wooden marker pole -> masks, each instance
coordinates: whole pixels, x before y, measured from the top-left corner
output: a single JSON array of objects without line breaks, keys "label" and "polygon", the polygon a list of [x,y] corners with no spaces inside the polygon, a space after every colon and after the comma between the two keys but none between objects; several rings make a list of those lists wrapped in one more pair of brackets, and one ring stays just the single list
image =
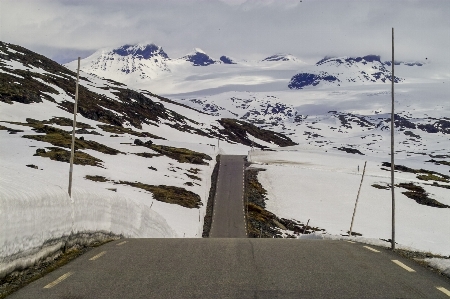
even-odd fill
[{"label": "wooden marker pole", "polygon": [[310,219],[309,218],[305,227],[304,228],[303,233],[304,235],[308,227]]},{"label": "wooden marker pole", "polygon": [[356,212],[357,205],[359,198],[360,193],[363,181],[365,173],[365,171],[367,162],[366,160],[364,166],[363,170],[362,177],[359,188],[356,200],[353,214],[350,228],[349,232],[349,236],[351,236],[352,232],[353,222],[354,224],[354,219]]}]

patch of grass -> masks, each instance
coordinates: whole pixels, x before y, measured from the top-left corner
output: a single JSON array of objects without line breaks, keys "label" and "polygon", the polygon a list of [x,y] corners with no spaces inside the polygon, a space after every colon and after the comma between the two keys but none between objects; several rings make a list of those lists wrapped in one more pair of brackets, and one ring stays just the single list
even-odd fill
[{"label": "patch of grass", "polygon": [[[72,137],[68,134],[54,133],[50,133],[45,135],[24,135],[21,137],[39,141],[46,142],[56,146],[67,148],[71,148]],[[111,155],[115,155],[122,152],[104,145],[94,141],[88,141],[77,138],[75,140],[75,150],[91,149],[99,152]]]},{"label": "patch of grass", "polygon": [[206,154],[197,152],[184,148],[179,148],[161,145],[157,145],[150,141],[144,142],[137,138],[133,143],[138,146],[143,146],[153,150],[160,154],[176,160],[181,163],[187,163],[205,165],[209,165],[205,160],[209,161],[213,159]]},{"label": "patch of grass", "polygon": [[[62,126],[68,126],[73,127],[73,119],[71,119],[64,117],[53,117],[53,118],[47,121],[42,121],[43,124],[54,124]],[[94,129],[93,127],[88,124],[82,122],[78,122],[77,120],[76,127],[76,128],[83,129]]]},{"label": "patch of grass", "polygon": [[418,186],[413,183],[401,183],[396,186],[409,190],[401,193],[414,200],[418,203],[424,205],[440,208],[450,208],[450,206],[441,203],[429,197],[427,191],[426,193],[425,189],[420,186]]},{"label": "patch of grass", "polygon": [[5,130],[9,132],[9,134],[15,134],[21,132],[25,132],[22,130],[13,129],[0,125],[0,130]]},{"label": "patch of grass", "polygon": [[[269,212],[263,208],[251,202],[250,201],[247,205],[248,212],[249,216],[249,218],[257,222],[264,222],[266,223],[275,218],[275,216],[273,213]],[[259,233],[252,225],[249,230],[255,233]]]},{"label": "patch of grass", "polygon": [[[71,148],[72,136],[69,132],[47,125],[43,124],[43,122],[32,119],[27,118],[27,123],[13,123],[16,124],[33,127],[31,128],[38,133],[45,133],[45,135],[24,135],[21,137],[30,139],[49,143],[55,146],[66,148]],[[91,141],[78,138],[75,138],[75,150],[86,149],[90,149],[107,154],[114,155],[122,152],[104,145],[94,141]]]},{"label": "patch of grass", "polygon": [[[395,170],[405,172],[417,174],[418,179],[427,181],[432,180],[442,182],[449,182],[450,176],[442,174],[438,172],[428,170],[424,169],[415,169],[411,168],[401,165],[395,165],[394,168]],[[383,162],[382,165],[383,166],[391,168],[391,163],[387,162]],[[381,168],[381,169],[386,170],[391,170],[389,169],[385,169]]]},{"label": "patch of grass", "polygon": [[143,152],[144,153],[134,153],[135,155],[140,156],[146,158],[151,158],[155,157],[162,156],[162,154],[155,154]]},{"label": "patch of grass", "polygon": [[428,161],[425,162],[435,163],[433,164],[439,165],[443,165],[450,166],[450,162],[448,161],[440,160],[436,160],[432,159]]},{"label": "patch of grass", "polygon": [[[35,156],[46,157],[52,160],[61,162],[70,163],[70,151],[57,147],[45,147],[50,151],[46,151],[45,149],[37,149]],[[74,164],[79,165],[87,165],[99,167],[103,167],[102,166],[103,161],[88,154],[83,152],[75,151],[74,154]]]},{"label": "patch of grass", "polygon": [[[414,169],[401,165],[394,164],[394,170],[400,171],[403,172],[413,173],[415,174],[420,172],[420,170]],[[387,167],[390,169],[391,167],[391,163],[387,162],[383,162],[382,165],[382,166]]]},{"label": "patch of grass", "polygon": [[103,136],[103,135],[94,130],[89,131],[86,129],[78,129],[74,132],[78,135],[79,134],[89,134]]},{"label": "patch of grass", "polygon": [[201,178],[197,176],[186,173],[184,174],[189,177],[189,178],[194,180],[201,181]]},{"label": "patch of grass", "polygon": [[189,208],[199,208],[202,204],[200,196],[194,193],[183,188],[173,186],[159,185],[158,186],[145,184],[144,183],[136,182],[118,181],[117,184],[121,184],[128,185],[133,187],[138,188],[151,192],[156,200],[172,204],[177,204],[184,207]]},{"label": "patch of grass", "polygon": [[111,133],[118,134],[123,134],[127,133],[138,137],[147,137],[155,139],[159,139],[166,140],[166,139],[147,132],[139,132],[135,131],[130,128],[125,128],[120,126],[108,125],[96,125],[99,127],[104,131]]},{"label": "patch of grass", "polygon": [[421,180],[428,181],[432,180],[433,181],[449,183],[449,181],[447,179],[443,178],[440,176],[434,174],[426,173],[428,174],[418,175],[417,178]]},{"label": "patch of grass", "polygon": [[209,155],[184,148],[179,148],[161,145],[150,144],[152,145],[147,145],[147,147],[159,153],[168,157],[176,160],[181,163],[187,163],[203,165],[208,165],[208,161],[213,160]]},{"label": "patch of grass", "polygon": [[102,176],[96,175],[86,175],[85,178],[86,179],[97,182],[104,182],[111,181]]},{"label": "patch of grass", "polygon": [[194,174],[198,174],[200,171],[200,169],[198,168],[191,168],[187,170],[188,172]]},{"label": "patch of grass", "polygon": [[372,184],[371,186],[378,189],[390,190],[391,188],[390,186],[384,185],[385,186],[377,184],[375,183],[376,184]]}]

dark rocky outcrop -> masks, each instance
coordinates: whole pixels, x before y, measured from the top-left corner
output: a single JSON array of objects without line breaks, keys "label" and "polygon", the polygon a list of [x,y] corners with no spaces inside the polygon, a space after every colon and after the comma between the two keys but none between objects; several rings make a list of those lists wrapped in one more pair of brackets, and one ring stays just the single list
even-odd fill
[{"label": "dark rocky outcrop", "polygon": [[218,121],[224,129],[220,129],[218,130],[221,136],[225,136],[228,140],[250,146],[254,145],[253,146],[261,148],[267,148],[259,144],[253,142],[248,138],[247,133],[259,139],[269,143],[272,143],[279,146],[288,146],[297,145],[291,139],[283,134],[263,129],[261,129],[254,125],[240,120],[226,118],[222,118],[222,119]]}]

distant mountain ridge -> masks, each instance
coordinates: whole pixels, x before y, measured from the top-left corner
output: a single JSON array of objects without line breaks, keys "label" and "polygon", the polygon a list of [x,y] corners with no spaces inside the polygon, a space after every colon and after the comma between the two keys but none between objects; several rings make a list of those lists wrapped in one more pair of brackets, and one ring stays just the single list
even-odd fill
[{"label": "distant mountain ridge", "polygon": [[[392,81],[391,65],[391,61],[382,62],[380,55],[368,55],[360,57],[326,57],[316,63],[314,71],[298,73],[292,77],[288,85],[289,89],[300,89],[322,85],[340,86],[343,84],[348,84],[357,83],[361,84],[374,83],[386,83]],[[416,66],[423,66],[423,63],[417,62],[397,62],[396,60],[395,65]],[[393,81],[396,83],[402,82],[406,79],[395,76]]]},{"label": "distant mountain ridge", "polygon": [[283,61],[299,61],[299,59],[294,56],[290,54],[285,54],[280,53],[273,55],[266,58],[261,61],[273,61],[271,62],[278,61],[276,62]]},{"label": "distant mountain ridge", "polygon": [[[309,88],[355,84],[389,83],[391,79],[391,61],[382,62],[380,55],[370,55],[354,57],[325,57],[314,64],[308,64],[291,54],[278,53],[256,61],[238,60],[222,54],[217,60],[198,47],[189,53],[178,58],[172,58],[159,46],[152,43],[132,45],[128,44],[112,49],[103,49],[82,60],[81,69],[86,72],[100,77],[112,79],[141,89],[146,85],[153,88],[153,81],[157,80],[160,86],[186,87],[188,81],[194,80],[196,84],[208,77],[208,84],[213,87],[218,87],[230,84],[247,85],[245,77],[256,84],[260,82],[285,82],[283,88],[298,90]],[[409,62],[395,61],[396,65],[420,67],[425,64],[420,62]],[[65,65],[73,70],[77,69],[75,61]],[[395,76],[395,82],[402,82],[406,79]],[[220,76],[221,73],[226,74],[229,83]],[[170,93],[178,92],[170,87]],[[260,80],[255,77],[262,76]],[[228,68],[233,64],[234,68]]]}]

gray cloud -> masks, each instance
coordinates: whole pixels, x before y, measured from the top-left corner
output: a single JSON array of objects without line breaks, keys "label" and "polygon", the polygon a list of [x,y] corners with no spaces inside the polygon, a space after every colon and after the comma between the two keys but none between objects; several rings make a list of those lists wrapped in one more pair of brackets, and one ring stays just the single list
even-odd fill
[{"label": "gray cloud", "polygon": [[239,58],[261,58],[279,52],[290,53],[304,59],[314,61],[326,55],[336,56],[377,54],[387,61],[390,57],[390,37],[391,27],[395,27],[396,55],[399,60],[423,60],[427,58],[437,61],[449,61],[450,35],[450,2],[446,0],[363,1],[271,0],[156,0],[152,1],[136,0],[89,0],[1,0],[0,5],[0,40],[22,45],[62,62],[74,59],[78,56],[85,57],[97,49],[105,47],[119,46],[127,43],[152,42],[162,46],[171,57],[178,57],[185,54],[195,47],[201,48],[213,56],[227,55]]}]

